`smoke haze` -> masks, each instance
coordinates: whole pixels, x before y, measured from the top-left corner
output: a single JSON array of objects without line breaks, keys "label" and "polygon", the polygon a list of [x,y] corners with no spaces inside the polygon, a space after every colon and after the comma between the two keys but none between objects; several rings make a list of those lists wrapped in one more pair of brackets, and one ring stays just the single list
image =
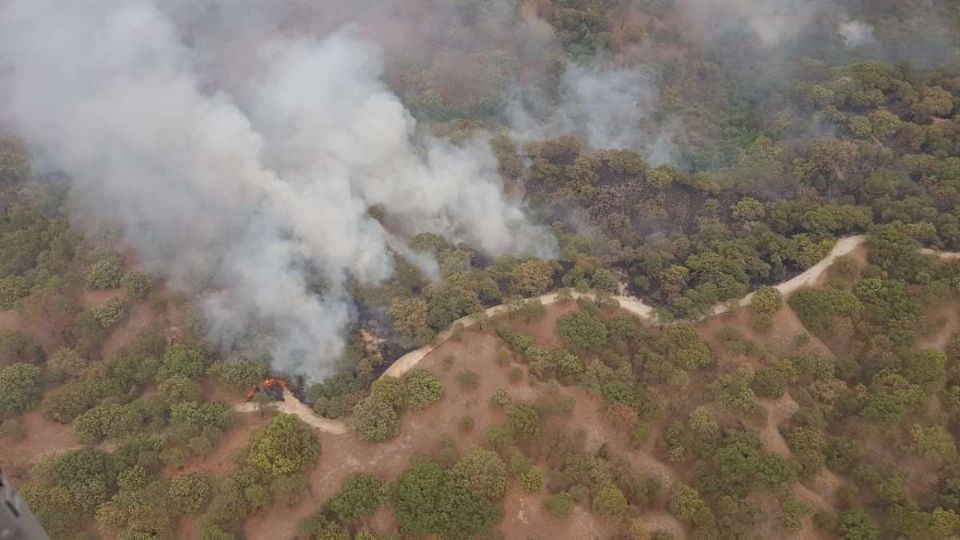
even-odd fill
[{"label": "smoke haze", "polygon": [[[166,276],[174,286],[199,293],[213,338],[226,346],[255,327],[276,337],[272,350],[277,368],[317,379],[329,373],[343,346],[342,332],[355,313],[344,284],[351,278],[374,284],[392,273],[391,237],[366,213],[369,206],[381,203],[407,232],[431,231],[469,242],[488,253],[517,252],[550,256],[556,243],[546,231],[529,223],[521,208],[501,197],[495,161],[482,139],[458,145],[418,135],[414,119],[381,81],[383,67],[378,50],[347,28],[318,41],[277,36],[262,42],[234,43],[243,77],[209,50],[189,46],[169,12],[176,3],[159,6],[151,0],[93,0],[80,4],[38,0],[12,0],[0,8],[0,61],[4,69],[0,113],[49,163],[73,176],[78,206],[122,225],[126,240],[137,248],[147,267]],[[322,279],[323,294],[315,294],[317,272]]]},{"label": "smoke haze", "polygon": [[559,99],[553,102],[539,96],[525,99],[517,98],[510,103],[507,114],[518,138],[526,141],[574,134],[594,148],[603,149],[632,149],[640,152],[652,164],[670,162],[675,151],[672,127],[659,119],[659,93],[652,72],[644,66],[617,68],[590,67],[571,63],[565,70],[560,81]]}]

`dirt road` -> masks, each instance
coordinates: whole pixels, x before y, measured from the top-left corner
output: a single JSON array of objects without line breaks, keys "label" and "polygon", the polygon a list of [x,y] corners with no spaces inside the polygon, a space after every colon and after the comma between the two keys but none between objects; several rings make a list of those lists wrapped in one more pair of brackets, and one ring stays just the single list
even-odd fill
[{"label": "dirt road", "polygon": [[[774,286],[785,296],[816,282],[839,257],[850,254],[864,243],[865,237],[861,235],[840,238],[834,247],[821,261],[795,277]],[[407,353],[397,360],[384,372],[384,376],[400,377],[414,367],[438,346],[450,338],[457,328],[466,328],[475,325],[478,319],[476,315],[469,315],[454,322],[449,329],[439,334],[434,342]],[[319,417],[308,407],[286,391],[284,402],[278,402],[275,406],[279,411],[297,415],[307,423],[324,432],[338,434],[345,433],[347,429],[344,423]],[[620,308],[648,321],[656,321],[655,308],[635,297],[618,295],[611,297],[619,303]],[[750,293],[738,301],[718,304],[709,312],[711,316],[722,314],[731,310],[733,306],[748,306],[752,300],[754,293]],[[960,253],[940,252],[924,248],[921,253],[937,256],[943,259],[960,259]],[[507,313],[510,307],[503,304],[486,309],[484,313],[488,318]],[[540,302],[545,305],[555,304],[561,300],[561,294],[554,292],[539,296]],[[255,411],[256,407],[251,403],[241,403],[234,408],[241,413]],[[572,298],[596,299],[593,293],[571,292]]]}]

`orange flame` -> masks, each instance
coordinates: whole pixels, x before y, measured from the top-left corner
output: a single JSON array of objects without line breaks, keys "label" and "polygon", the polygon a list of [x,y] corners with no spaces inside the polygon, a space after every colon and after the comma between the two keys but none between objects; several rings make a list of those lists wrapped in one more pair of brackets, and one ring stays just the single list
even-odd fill
[{"label": "orange flame", "polygon": [[246,397],[247,402],[252,399],[258,391],[260,391],[279,386],[285,391],[289,390],[287,383],[281,379],[267,378],[262,381],[261,383],[250,389]]}]

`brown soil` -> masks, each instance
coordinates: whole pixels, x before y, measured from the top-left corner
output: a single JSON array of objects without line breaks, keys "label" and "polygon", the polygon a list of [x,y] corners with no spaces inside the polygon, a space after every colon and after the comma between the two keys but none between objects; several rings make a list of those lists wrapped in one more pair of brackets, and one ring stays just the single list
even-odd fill
[{"label": "brown soil", "polygon": [[797,337],[808,332],[785,300],[784,307],[773,316],[773,326],[769,333],[758,332],[749,327],[750,316],[747,310],[743,308],[706,319],[697,325],[698,332],[718,350],[721,332],[727,327],[734,327],[748,339],[769,348],[770,352],[781,357],[802,351],[814,352],[831,355],[830,349],[819,339],[812,335],[806,345],[798,348]]},{"label": "brown soil", "polygon": [[22,312],[16,310],[0,311],[0,330],[19,332],[30,336],[49,354],[57,349],[63,342],[63,335],[64,327],[69,326],[73,322],[61,321],[52,317],[48,319],[27,318]]},{"label": "brown soil", "polygon": [[33,411],[19,417],[21,421],[25,436],[22,440],[16,441],[8,439],[0,439],[0,467],[18,483],[21,487],[29,477],[29,469],[41,458],[54,453],[76,448],[80,446],[76,440],[71,426],[50,421],[39,411]]},{"label": "brown soil", "polygon": [[[511,323],[511,326],[518,330],[525,332],[531,335],[538,345],[546,347],[563,347],[562,339],[557,334],[555,330],[558,319],[564,315],[575,311],[580,307],[576,301],[570,301],[547,306],[546,314],[541,320],[531,323]],[[509,322],[509,318],[504,320]]]},{"label": "brown soil", "polygon": [[800,407],[786,391],[781,398],[776,400],[768,399],[760,399],[761,404],[767,409],[767,417],[766,424],[760,433],[760,437],[768,451],[775,453],[787,458],[791,457],[791,452],[778,426],[786,422]]},{"label": "brown soil", "polygon": [[643,513],[640,517],[648,532],[664,531],[670,533],[675,540],[684,540],[688,537],[685,526],[671,514],[664,512],[656,512],[652,511]]},{"label": "brown soil", "polygon": [[932,324],[922,324],[921,328],[934,328],[935,330],[928,334],[921,334],[916,341],[916,348],[921,349],[934,349],[942,351],[953,335],[960,333],[960,301],[951,301],[932,310],[926,317]]},{"label": "brown soil", "polygon": [[227,472],[231,467],[229,458],[233,452],[247,445],[254,431],[264,425],[271,416],[267,414],[247,414],[243,415],[237,415],[234,424],[220,436],[217,442],[217,447],[213,453],[192,461],[180,469],[171,468],[164,471],[164,476],[171,476],[181,472],[196,471],[212,476],[220,476]]},{"label": "brown soil", "polygon": [[577,506],[568,518],[558,518],[552,515],[544,508],[542,495],[524,493],[514,490],[504,500],[504,518],[501,528],[505,538],[573,538],[587,540],[598,540],[613,537],[616,528],[608,523],[597,519],[584,508]]},{"label": "brown soil", "polygon": [[80,303],[84,309],[89,309],[103,306],[114,297],[121,296],[123,293],[121,289],[105,290],[88,290],[84,289],[80,294]]},{"label": "brown soil", "polygon": [[147,302],[137,302],[129,309],[127,317],[121,325],[112,330],[102,347],[101,356],[107,358],[116,355],[132,345],[140,334],[157,326],[159,321],[163,317],[156,313],[151,305]]},{"label": "brown soil", "polygon": [[[514,384],[506,377],[515,364],[504,367],[497,365],[496,356],[502,345],[495,336],[473,330],[465,330],[459,339],[450,339],[437,347],[419,364],[439,375],[447,392],[441,402],[423,411],[407,413],[402,419],[400,436],[386,443],[375,445],[364,444],[351,434],[337,435],[320,432],[322,453],[319,464],[310,477],[311,488],[304,501],[293,509],[279,508],[261,513],[248,521],[244,530],[249,537],[291,538],[297,535],[299,522],[335,493],[343,479],[354,472],[365,471],[387,480],[395,480],[416,454],[430,454],[445,436],[450,438],[462,454],[480,446],[482,427],[502,423],[503,413],[489,405],[489,397],[498,388],[504,388],[515,401],[532,401],[545,392],[542,384],[533,385],[529,378]],[[553,421],[566,427],[575,426],[585,432],[584,445],[588,452],[595,452],[606,442],[611,453],[631,465],[635,473],[657,476],[668,489],[675,476],[671,469],[647,453],[629,449],[626,436],[607,423],[601,415],[602,401],[579,388],[564,388],[561,392],[574,396],[578,402],[571,416]],[[537,536],[547,536],[543,531],[553,531],[554,536],[584,538],[609,537],[610,525],[596,520],[588,511],[580,509],[565,523],[545,514],[541,507],[541,495],[511,493],[505,503],[506,517],[500,526],[506,538],[526,538],[531,531],[542,531]],[[544,321],[524,326],[541,344],[554,343],[553,324],[559,315],[575,308],[575,303],[550,308]],[[480,375],[478,387],[471,389],[460,389],[455,376],[466,368]],[[464,434],[457,427],[460,418],[467,414],[473,416],[477,428]],[[449,369],[443,368],[443,359],[449,356],[456,358]],[[575,537],[562,531],[577,530]]]}]

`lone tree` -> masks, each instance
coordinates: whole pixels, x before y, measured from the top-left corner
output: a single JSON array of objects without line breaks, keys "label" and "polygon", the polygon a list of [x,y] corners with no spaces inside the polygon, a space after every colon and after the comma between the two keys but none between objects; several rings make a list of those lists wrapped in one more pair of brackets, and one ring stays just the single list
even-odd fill
[{"label": "lone tree", "polygon": [[479,449],[472,452],[465,457],[453,467],[452,471],[457,477],[462,485],[472,492],[493,501],[501,499],[506,493],[508,486],[508,476],[506,464],[496,453],[488,450]]},{"label": "lone tree", "polygon": [[30,364],[16,363],[0,369],[0,417],[10,414],[19,414],[31,408],[37,404],[40,396],[40,371],[38,367]]},{"label": "lone tree", "polygon": [[783,304],[783,300],[782,293],[774,287],[765,286],[758,289],[754,294],[749,308],[750,314],[751,326],[757,330],[765,332],[772,329],[772,318],[781,308]]},{"label": "lone tree", "polygon": [[401,380],[404,391],[404,404],[407,409],[420,410],[425,408],[440,400],[443,395],[443,386],[440,380],[433,373],[426,369],[422,368],[415,368],[403,376]]},{"label": "lone tree", "polygon": [[351,522],[363,516],[372,514],[386,499],[388,492],[387,485],[379,479],[366,473],[357,473],[343,480],[339,492],[329,501],[329,507],[342,522]]},{"label": "lone tree", "polygon": [[597,352],[606,344],[608,337],[607,329],[603,321],[594,313],[584,310],[561,316],[557,324],[557,332],[571,348],[585,352]]},{"label": "lone tree", "polygon": [[247,452],[247,462],[256,468],[275,477],[287,476],[304,471],[313,465],[320,453],[320,444],[316,435],[302,424],[295,415],[281,414],[274,418],[256,434]]}]

